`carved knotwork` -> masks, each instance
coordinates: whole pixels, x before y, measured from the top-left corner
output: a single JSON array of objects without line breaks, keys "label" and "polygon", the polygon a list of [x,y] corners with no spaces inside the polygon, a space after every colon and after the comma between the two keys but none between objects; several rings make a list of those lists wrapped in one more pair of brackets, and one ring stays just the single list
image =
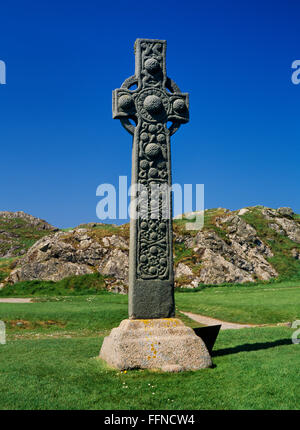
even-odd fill
[{"label": "carved knotwork", "polygon": [[[126,117],[119,118],[122,125],[131,135],[134,135],[135,126],[130,122],[128,118],[130,118],[130,114]],[[177,93],[181,93],[180,89],[174,81],[167,76],[165,88],[169,90],[171,94]],[[121,87],[129,91],[132,86],[138,85],[138,80],[135,75],[133,75],[125,80]],[[168,127],[171,136],[178,130],[182,123],[178,120],[171,120],[172,123],[170,127]],[[136,115],[132,115],[131,118],[137,124],[138,119],[137,119]]]},{"label": "carved knotwork", "polygon": [[[120,119],[122,125],[128,132],[134,136],[135,165],[133,165],[134,173],[133,177],[137,178],[138,183],[144,186],[144,191],[147,195],[144,201],[140,199],[139,208],[140,218],[135,222],[136,234],[136,265],[135,272],[136,278],[145,279],[168,279],[172,270],[172,244],[170,240],[171,234],[171,212],[169,191],[165,197],[159,192],[155,199],[151,192],[153,185],[171,185],[170,156],[170,136],[176,132],[182,123],[186,123],[189,119],[188,102],[188,94],[182,93],[174,81],[167,77],[166,70],[166,41],[138,39],[135,46],[136,62],[135,75],[125,80],[121,87],[113,92],[113,118]],[[151,196],[151,204],[149,208],[149,196]],[[157,207],[153,213],[153,205]],[[173,124],[169,127],[167,126],[169,122]]]}]

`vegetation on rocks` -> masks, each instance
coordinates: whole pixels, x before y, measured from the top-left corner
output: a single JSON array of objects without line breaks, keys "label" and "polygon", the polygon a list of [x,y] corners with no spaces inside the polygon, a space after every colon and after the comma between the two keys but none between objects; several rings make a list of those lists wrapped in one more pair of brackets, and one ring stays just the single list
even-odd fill
[{"label": "vegetation on rocks", "polygon": [[[300,217],[289,208],[270,209],[260,205],[233,211],[221,208],[206,210],[204,214],[204,227],[200,230],[186,230],[186,223],[192,221],[186,218],[174,219],[174,254],[175,286],[183,288],[196,288],[200,285],[237,284],[268,282],[273,280],[300,279]],[[93,223],[82,224],[72,229],[58,230],[43,221],[26,214],[3,212],[0,218],[0,232],[10,227],[12,234],[20,235],[23,244],[32,245],[26,252],[16,248],[12,251],[13,259],[0,259],[0,285],[8,292],[9,285],[14,284],[16,293],[19,285],[21,291],[28,285],[29,290],[37,288],[37,283],[41,282],[44,287],[50,281],[57,283],[66,278],[79,277],[89,275],[91,280],[94,273],[105,277],[105,286],[108,290],[126,293],[128,286],[129,224],[118,226],[113,224]],[[25,283],[31,281],[35,281],[34,288],[32,284]]]},{"label": "vegetation on rocks", "polygon": [[[295,254],[293,254],[292,250],[298,250],[300,255],[300,218],[298,215],[292,214],[286,218],[291,221],[290,226],[290,230],[282,228],[282,223],[277,223],[285,218],[280,216],[273,210],[267,209],[258,206],[241,216],[246,222],[255,228],[259,236],[271,249],[274,255],[268,259],[279,275],[283,279],[294,277],[300,278],[300,262],[299,258],[295,258]],[[297,236],[292,237],[297,240],[292,240],[288,233],[291,231],[298,231]]]},{"label": "vegetation on rocks", "polygon": [[52,226],[45,221],[22,212],[16,212],[0,211],[0,258],[10,258],[16,256],[23,255],[37,240],[58,230],[58,229]]}]

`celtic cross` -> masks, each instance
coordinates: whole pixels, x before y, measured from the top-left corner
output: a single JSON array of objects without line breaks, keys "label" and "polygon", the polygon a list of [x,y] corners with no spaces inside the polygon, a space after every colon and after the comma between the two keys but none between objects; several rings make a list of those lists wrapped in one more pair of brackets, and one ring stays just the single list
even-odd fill
[{"label": "celtic cross", "polygon": [[[138,216],[131,217],[130,224],[129,300],[129,317],[137,319],[160,318],[172,317],[175,313],[174,294],[171,189],[170,136],[176,132],[182,123],[187,123],[189,119],[188,104],[188,94],[182,93],[175,83],[166,75],[166,40],[137,39],[135,45],[135,75],[125,80],[121,87],[113,91],[113,118],[119,119],[126,130],[133,135],[132,164],[132,184],[136,184],[136,194],[131,196],[132,200],[139,196]],[[156,217],[151,210],[156,205],[149,202],[149,196],[156,185],[161,187],[166,185],[168,196],[163,205],[160,190],[157,198]],[[146,189],[146,199],[141,198]]]}]

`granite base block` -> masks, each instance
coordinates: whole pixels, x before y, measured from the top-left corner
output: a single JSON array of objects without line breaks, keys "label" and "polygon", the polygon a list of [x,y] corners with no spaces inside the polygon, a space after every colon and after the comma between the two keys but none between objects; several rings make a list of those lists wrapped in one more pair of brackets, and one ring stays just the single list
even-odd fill
[{"label": "granite base block", "polygon": [[187,370],[196,370],[210,367],[212,363],[210,355],[202,339],[196,335],[192,329],[184,325],[179,319],[173,318],[165,318],[163,319],[127,319],[122,321],[119,327],[113,329],[109,336],[105,337],[100,353],[100,357],[113,367],[121,370],[142,368],[143,369],[160,369],[163,371],[175,372]]}]

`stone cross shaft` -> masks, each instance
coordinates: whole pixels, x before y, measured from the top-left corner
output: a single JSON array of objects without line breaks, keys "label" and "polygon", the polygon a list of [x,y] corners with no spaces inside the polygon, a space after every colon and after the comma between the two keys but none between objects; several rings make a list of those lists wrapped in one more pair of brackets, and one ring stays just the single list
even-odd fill
[{"label": "stone cross shaft", "polygon": [[[129,295],[129,317],[133,319],[166,318],[172,317],[175,313],[172,234],[170,136],[176,132],[182,123],[187,123],[189,119],[188,103],[188,94],[182,93],[175,83],[166,75],[166,40],[137,39],[135,45],[135,75],[125,80],[121,87],[113,91],[113,118],[119,119],[126,130],[133,135],[132,166],[132,184],[135,188],[135,192],[131,194],[131,206],[136,201],[137,216],[131,216],[130,225]],[[167,198],[163,198],[162,189],[167,190]],[[158,190],[155,198],[152,202],[153,190]]]}]

